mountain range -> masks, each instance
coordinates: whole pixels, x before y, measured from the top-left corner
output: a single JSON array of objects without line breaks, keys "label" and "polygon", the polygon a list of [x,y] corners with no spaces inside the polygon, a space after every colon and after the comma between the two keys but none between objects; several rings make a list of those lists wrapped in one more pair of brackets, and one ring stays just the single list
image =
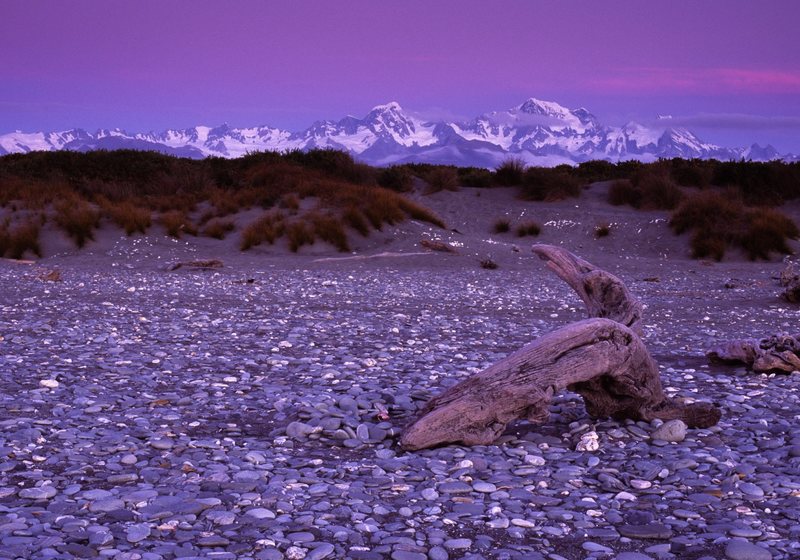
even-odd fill
[{"label": "mountain range", "polygon": [[363,118],[349,116],[337,121],[318,121],[304,131],[291,132],[268,126],[244,128],[198,126],[155,133],[130,133],[120,129],[102,129],[92,133],[79,128],[57,132],[16,132],[0,135],[0,155],[33,151],[119,149],[153,150],[178,156],[201,158],[209,156],[236,157],[255,151],[278,151],[330,148],[345,150],[361,161],[378,166],[413,162],[494,167],[510,157],[518,158],[530,165],[551,166],[564,163],[573,164],[596,159],[615,161],[634,159],[644,161],[675,157],[710,159],[767,161],[777,159],[796,162],[799,158],[791,154],[779,154],[774,147],[754,144],[746,148],[727,148],[704,142],[686,128],[670,126],[670,117],[662,117],[649,127],[632,121],[621,127],[604,125],[585,108],[569,109],[555,102],[531,98],[509,110],[489,112],[469,121],[429,120],[404,110],[397,102],[376,106]]}]

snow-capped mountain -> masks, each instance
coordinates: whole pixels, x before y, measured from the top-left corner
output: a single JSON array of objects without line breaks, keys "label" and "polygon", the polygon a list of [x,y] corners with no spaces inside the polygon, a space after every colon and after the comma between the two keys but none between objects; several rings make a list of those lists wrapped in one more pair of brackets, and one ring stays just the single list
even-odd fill
[{"label": "snow-capped mountain", "polygon": [[432,121],[420,118],[394,102],[377,106],[363,118],[349,116],[337,121],[319,121],[304,131],[291,132],[267,126],[244,128],[198,126],[193,128],[144,133],[129,133],[120,129],[102,129],[92,134],[80,129],[59,132],[11,133],[0,136],[0,154],[60,150],[132,149],[153,150],[174,155],[196,158],[211,156],[236,157],[255,151],[284,151],[297,149],[332,148],[348,151],[359,160],[376,165],[417,162],[494,167],[509,157],[515,157],[534,165],[572,164],[595,159],[614,161],[633,159],[645,161],[671,157],[698,158],[770,160],[775,159],[796,160],[796,156],[779,154],[772,146],[762,147],[756,144],[746,148],[725,148],[704,142],[687,129],[670,126],[670,117],[660,118],[654,126],[631,122],[621,127],[605,126],[585,108],[569,109],[557,103],[530,98],[520,105],[504,111],[494,111],[465,122]]}]

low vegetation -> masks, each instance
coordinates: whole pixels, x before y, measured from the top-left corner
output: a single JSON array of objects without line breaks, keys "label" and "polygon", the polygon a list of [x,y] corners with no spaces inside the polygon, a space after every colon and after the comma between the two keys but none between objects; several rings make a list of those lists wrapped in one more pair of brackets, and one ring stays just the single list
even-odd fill
[{"label": "low vegetation", "polygon": [[525,172],[520,190],[520,196],[523,200],[551,202],[580,196],[583,184],[581,180],[574,175],[570,166],[558,166],[554,168],[529,168]]},{"label": "low vegetation", "polygon": [[786,254],[791,252],[787,240],[799,238],[800,232],[793,221],[775,209],[762,207],[748,207],[735,192],[705,191],[688,196],[672,215],[670,225],[677,234],[690,233],[690,244],[693,257],[720,260],[724,257],[729,248],[736,247],[744,251],[750,259],[769,259],[772,253]]},{"label": "low vegetation", "polygon": [[[330,244],[342,251],[348,251],[351,231],[366,237],[372,231],[410,219],[424,221],[444,228],[444,223],[430,210],[395,191],[408,191],[413,185],[413,174],[407,166],[380,170],[356,162],[346,153],[333,150],[313,150],[309,152],[257,153],[231,160],[216,158],[193,160],[149,152],[124,150],[82,153],[68,152],[42,152],[0,156],[0,207],[7,209],[0,216],[23,216],[36,211],[82,247],[94,239],[96,229],[105,221],[130,235],[148,233],[155,223],[167,236],[178,237],[199,234],[221,240],[236,230],[236,220],[227,217],[256,208],[262,209],[268,218],[258,219],[240,230],[240,244],[244,249],[283,238],[293,251],[319,240]],[[20,254],[20,243],[14,240],[35,235],[37,244],[29,243],[22,252],[37,254],[40,228],[4,225],[2,242],[4,253]],[[429,178],[434,188],[456,189],[459,183],[456,168],[428,167]]]},{"label": "low vegetation", "polygon": [[494,222],[492,228],[492,232],[497,234],[510,232],[511,226],[511,222],[506,218],[500,218]]},{"label": "low vegetation", "polygon": [[528,221],[521,224],[517,226],[516,231],[517,237],[538,236],[541,232],[541,226],[537,223],[532,221]]},{"label": "low vegetation", "polygon": [[0,223],[0,257],[15,259],[21,259],[28,255],[41,257],[42,255],[39,243],[39,234],[40,226],[36,219],[28,219],[21,223],[11,225],[9,220]]},{"label": "low vegetation", "polygon": [[595,238],[601,238],[609,236],[611,231],[611,226],[607,223],[603,223],[595,226],[594,233]]},{"label": "low vegetation", "polygon": [[[416,189],[427,194],[467,187],[478,189],[514,186],[523,200],[551,202],[580,196],[583,189],[592,182],[610,181],[608,202],[640,209],[672,211],[675,232],[689,232],[693,255],[703,258],[722,258],[727,250],[737,246],[753,259],[788,251],[796,226],[774,207],[800,197],[800,163],[696,160],[670,159],[651,163],[590,161],[574,166],[563,165],[552,168],[528,167],[522,159],[508,159],[494,170],[429,164],[403,164],[380,169],[361,164],[344,152],[326,149],[305,152],[255,153],[236,159],[210,158],[195,160],[139,151],[41,152],[0,156],[0,207],[1,247],[4,255],[40,254],[39,233],[44,227],[62,229],[79,248],[92,241],[97,228],[106,223],[130,235],[152,233],[153,226],[173,237],[199,234],[220,240],[235,233],[243,250],[282,240],[294,251],[319,241],[348,252],[352,235],[369,236],[372,231],[410,219],[445,227],[433,212],[403,194]],[[516,226],[499,220],[491,226],[494,233],[514,232],[518,235],[537,235],[541,228],[533,223]],[[237,228],[236,214],[261,212],[259,217]],[[702,209],[715,207],[730,220],[704,218]],[[597,238],[608,234],[604,227],[594,230]]]}]

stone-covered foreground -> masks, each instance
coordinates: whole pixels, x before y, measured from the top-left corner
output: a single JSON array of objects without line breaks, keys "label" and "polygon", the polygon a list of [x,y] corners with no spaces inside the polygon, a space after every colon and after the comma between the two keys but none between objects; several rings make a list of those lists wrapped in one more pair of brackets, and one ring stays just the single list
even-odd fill
[{"label": "stone-covered foreground", "polygon": [[390,558],[401,560],[461,558],[788,559],[800,556],[800,454],[798,376],[768,377],[730,368],[710,369],[702,358],[707,340],[766,333],[796,325],[797,309],[764,295],[764,279],[728,291],[716,268],[646,282],[634,273],[617,272],[648,306],[645,341],[661,365],[664,383],[671,395],[712,398],[724,409],[720,425],[708,430],[661,429],[654,439],[656,425],[590,421],[577,395],[560,396],[546,426],[515,425],[496,445],[405,453],[395,444],[400,427],[434,391],[486,366],[536,336],[584,316],[582,306],[566,286],[534,263],[526,271],[369,268],[290,270],[265,265],[260,271],[231,268],[205,273],[64,266],[61,283],[37,280],[37,268],[0,264],[0,558]]}]

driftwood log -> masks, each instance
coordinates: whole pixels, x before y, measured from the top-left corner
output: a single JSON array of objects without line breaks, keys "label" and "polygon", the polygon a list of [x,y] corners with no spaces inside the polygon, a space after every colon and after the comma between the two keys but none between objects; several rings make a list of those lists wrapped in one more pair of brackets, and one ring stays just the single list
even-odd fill
[{"label": "driftwood log", "polygon": [[780,282],[784,290],[781,295],[788,301],[792,303],[800,303],[800,263],[787,259],[785,261],[786,265],[780,276]]},{"label": "driftwood log", "polygon": [[754,339],[735,340],[726,342],[708,351],[707,356],[712,362],[735,363],[743,364],[758,373],[791,373],[800,371],[800,335],[779,334],[758,340]]},{"label": "driftwood log", "polygon": [[490,444],[502,434],[510,422],[521,418],[539,424],[547,420],[552,397],[564,389],[574,390],[583,397],[589,414],[593,417],[631,418],[636,420],[681,419],[690,427],[707,427],[716,424],[721,416],[719,410],[710,403],[686,403],[666,398],[662,388],[657,367],[637,332],[641,325],[642,305],[627,289],[620,279],[557,247],[537,245],[532,249],[582,297],[592,318],[574,323],[543,336],[483,371],[470,377],[429,401],[416,419],[403,431],[400,444],[411,451],[448,443],[475,445]]}]

